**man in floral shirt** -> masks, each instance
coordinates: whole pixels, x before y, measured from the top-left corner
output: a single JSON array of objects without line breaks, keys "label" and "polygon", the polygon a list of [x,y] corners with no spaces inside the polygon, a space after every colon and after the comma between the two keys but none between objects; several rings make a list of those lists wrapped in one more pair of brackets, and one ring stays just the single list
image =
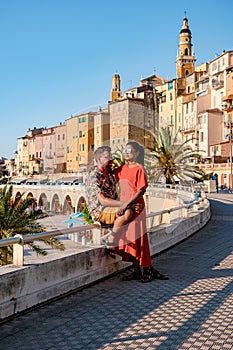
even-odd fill
[{"label": "man in floral shirt", "polygon": [[114,236],[120,228],[129,222],[133,215],[133,211],[132,208],[125,208],[123,215],[118,215],[118,210],[122,209],[126,204],[120,201],[119,201],[117,192],[116,187],[116,183],[111,166],[112,160],[111,152],[111,148],[107,146],[103,146],[96,149],[94,153],[94,157],[97,164],[97,168],[89,175],[86,181],[86,188],[88,200],[87,203],[89,211],[93,221],[98,221],[102,224],[113,225],[113,228],[111,234]]}]

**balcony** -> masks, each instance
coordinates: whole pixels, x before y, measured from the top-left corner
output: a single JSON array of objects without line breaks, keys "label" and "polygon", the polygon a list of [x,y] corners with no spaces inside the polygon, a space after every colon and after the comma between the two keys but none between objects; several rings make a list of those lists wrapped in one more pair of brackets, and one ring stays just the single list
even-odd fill
[{"label": "balcony", "polygon": [[232,100],[228,100],[230,101],[223,102],[221,106],[223,108],[221,109],[227,112],[231,112],[233,109],[233,104]]},{"label": "balcony", "polygon": [[227,108],[227,102],[222,102],[221,107],[222,110],[226,110]]},{"label": "balcony", "polygon": [[212,88],[216,90],[221,88],[224,87],[224,81],[220,80],[222,81],[212,81]]}]

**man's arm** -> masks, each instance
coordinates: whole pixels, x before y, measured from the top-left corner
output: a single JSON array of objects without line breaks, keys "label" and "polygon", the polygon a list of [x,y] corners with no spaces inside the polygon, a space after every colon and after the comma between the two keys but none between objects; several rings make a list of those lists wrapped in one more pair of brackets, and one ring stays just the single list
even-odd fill
[{"label": "man's arm", "polygon": [[99,201],[103,206],[114,207],[121,207],[124,203],[118,200],[116,200],[109,198],[105,197],[103,194],[99,193],[98,195],[97,193],[97,197]]}]

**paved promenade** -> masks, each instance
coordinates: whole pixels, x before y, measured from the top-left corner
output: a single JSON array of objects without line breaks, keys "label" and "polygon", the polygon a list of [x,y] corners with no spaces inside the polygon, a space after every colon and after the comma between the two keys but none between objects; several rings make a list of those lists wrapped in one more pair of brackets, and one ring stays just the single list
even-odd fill
[{"label": "paved promenade", "polygon": [[121,273],[52,303],[9,321],[0,325],[0,349],[40,350],[59,349],[95,350],[99,349],[110,350],[116,349],[123,350],[140,350],[207,349],[233,349],[233,194],[208,194],[211,201],[212,213],[211,221],[200,231],[184,242],[153,259],[153,263],[161,272],[169,275],[170,279],[166,281],[154,280],[150,283],[144,284],[138,281],[122,282],[122,276],[130,272]]}]

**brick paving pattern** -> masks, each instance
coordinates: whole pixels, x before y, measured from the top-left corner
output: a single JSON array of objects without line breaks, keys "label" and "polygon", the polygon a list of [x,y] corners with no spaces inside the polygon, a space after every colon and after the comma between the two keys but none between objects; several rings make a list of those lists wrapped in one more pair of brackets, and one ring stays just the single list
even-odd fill
[{"label": "brick paving pattern", "polygon": [[187,240],[158,256],[154,257],[153,263],[161,272],[169,275],[170,279],[166,281],[154,280],[150,283],[144,284],[138,281],[122,281],[122,276],[131,272],[129,270],[104,280],[64,298],[13,319],[0,325],[0,349],[41,350],[69,349],[86,350],[164,350],[209,349],[214,350],[233,349],[233,194],[215,194],[209,195],[211,199],[212,215],[211,221],[200,231]]}]

